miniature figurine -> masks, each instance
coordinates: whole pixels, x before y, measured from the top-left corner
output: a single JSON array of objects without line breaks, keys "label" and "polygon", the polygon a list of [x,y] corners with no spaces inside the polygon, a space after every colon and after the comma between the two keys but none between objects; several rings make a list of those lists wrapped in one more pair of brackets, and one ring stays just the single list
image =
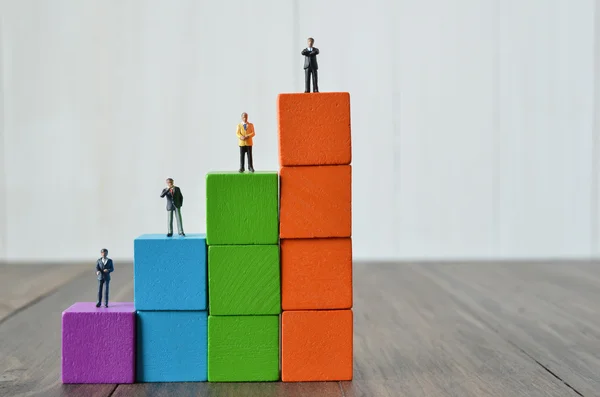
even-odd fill
[{"label": "miniature figurine", "polygon": [[236,134],[238,138],[239,142],[240,154],[240,167],[239,172],[242,173],[245,171],[245,155],[247,152],[248,162],[248,167],[250,172],[254,173],[252,152],[253,140],[252,138],[255,136],[254,125],[248,122],[248,114],[244,112],[241,114],[242,122],[238,123]]},{"label": "miniature figurine", "polygon": [[301,53],[305,58],[304,66],[305,74],[305,93],[310,93],[310,79],[312,74],[313,92],[318,93],[318,69],[317,56],[319,53],[319,49],[313,46],[314,42],[314,38],[308,38],[308,47],[304,49]]},{"label": "miniature figurine", "polygon": [[98,299],[96,307],[101,307],[101,302],[103,286],[105,283],[104,297],[105,307],[108,307],[109,287],[110,282],[111,278],[110,273],[114,271],[113,260],[107,257],[108,251],[105,247],[101,251],[101,258],[98,259],[96,265],[96,271],[98,283]]},{"label": "miniature figurine", "polygon": [[166,179],[167,185],[163,190],[160,196],[161,198],[166,196],[167,202],[166,208],[168,212],[168,232],[167,237],[171,237],[173,234],[173,212],[176,215],[178,232],[180,236],[185,236],[182,224],[181,208],[183,204],[183,196],[179,187],[175,186],[172,178]]}]

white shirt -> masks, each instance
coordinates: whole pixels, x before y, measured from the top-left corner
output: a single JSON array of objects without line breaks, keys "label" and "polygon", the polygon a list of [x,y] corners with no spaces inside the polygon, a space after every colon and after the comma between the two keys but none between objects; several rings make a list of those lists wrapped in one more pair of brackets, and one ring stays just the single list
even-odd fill
[{"label": "white shirt", "polygon": [[107,261],[107,258],[102,258],[103,265],[106,265]]}]

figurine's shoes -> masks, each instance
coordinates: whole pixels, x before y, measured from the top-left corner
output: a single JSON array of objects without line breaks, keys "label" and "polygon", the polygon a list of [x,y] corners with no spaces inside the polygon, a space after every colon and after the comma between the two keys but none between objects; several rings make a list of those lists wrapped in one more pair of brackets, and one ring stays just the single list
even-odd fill
[{"label": "figurine's shoes", "polygon": [[101,304],[99,301],[96,305],[96,307],[100,307],[101,305]]},{"label": "figurine's shoes", "polygon": [[179,235],[185,237],[185,233],[179,233]]},{"label": "figurine's shoes", "polygon": [[168,232],[167,237],[171,237],[172,235],[172,233],[169,233]]},{"label": "figurine's shoes", "polygon": [[240,168],[239,171],[240,173],[244,173],[242,172],[246,171],[242,168]]},{"label": "figurine's shoes", "polygon": [[108,304],[105,304],[105,308],[108,308]]},{"label": "figurine's shoes", "polygon": [[249,170],[252,174],[253,173],[255,172],[253,168],[249,168]]}]

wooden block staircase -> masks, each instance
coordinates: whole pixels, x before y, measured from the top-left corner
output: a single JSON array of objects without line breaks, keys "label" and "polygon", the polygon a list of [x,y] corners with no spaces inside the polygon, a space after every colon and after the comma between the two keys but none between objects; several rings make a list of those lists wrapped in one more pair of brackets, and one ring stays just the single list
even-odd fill
[{"label": "wooden block staircase", "polygon": [[353,378],[352,187],[350,98],[348,92],[308,94],[280,94],[277,99],[279,171],[250,173],[210,172],[206,175],[206,234],[167,237],[163,234],[145,234],[134,240],[134,302],[116,302],[112,308],[96,308],[94,302],[78,302],[63,312],[62,383],[103,383],[168,382],[345,381]]}]

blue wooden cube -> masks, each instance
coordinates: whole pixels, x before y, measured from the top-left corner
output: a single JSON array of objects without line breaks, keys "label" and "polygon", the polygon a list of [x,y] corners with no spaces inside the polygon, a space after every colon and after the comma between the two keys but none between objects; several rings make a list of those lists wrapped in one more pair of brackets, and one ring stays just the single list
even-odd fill
[{"label": "blue wooden cube", "polygon": [[137,311],[137,339],[136,382],[192,382],[207,381],[207,311]]},{"label": "blue wooden cube", "polygon": [[204,234],[193,234],[185,236],[167,237],[163,234],[145,234],[134,240],[134,301],[136,310],[196,310],[203,311],[207,310],[207,293],[206,289],[207,267],[207,257],[206,238]]}]

